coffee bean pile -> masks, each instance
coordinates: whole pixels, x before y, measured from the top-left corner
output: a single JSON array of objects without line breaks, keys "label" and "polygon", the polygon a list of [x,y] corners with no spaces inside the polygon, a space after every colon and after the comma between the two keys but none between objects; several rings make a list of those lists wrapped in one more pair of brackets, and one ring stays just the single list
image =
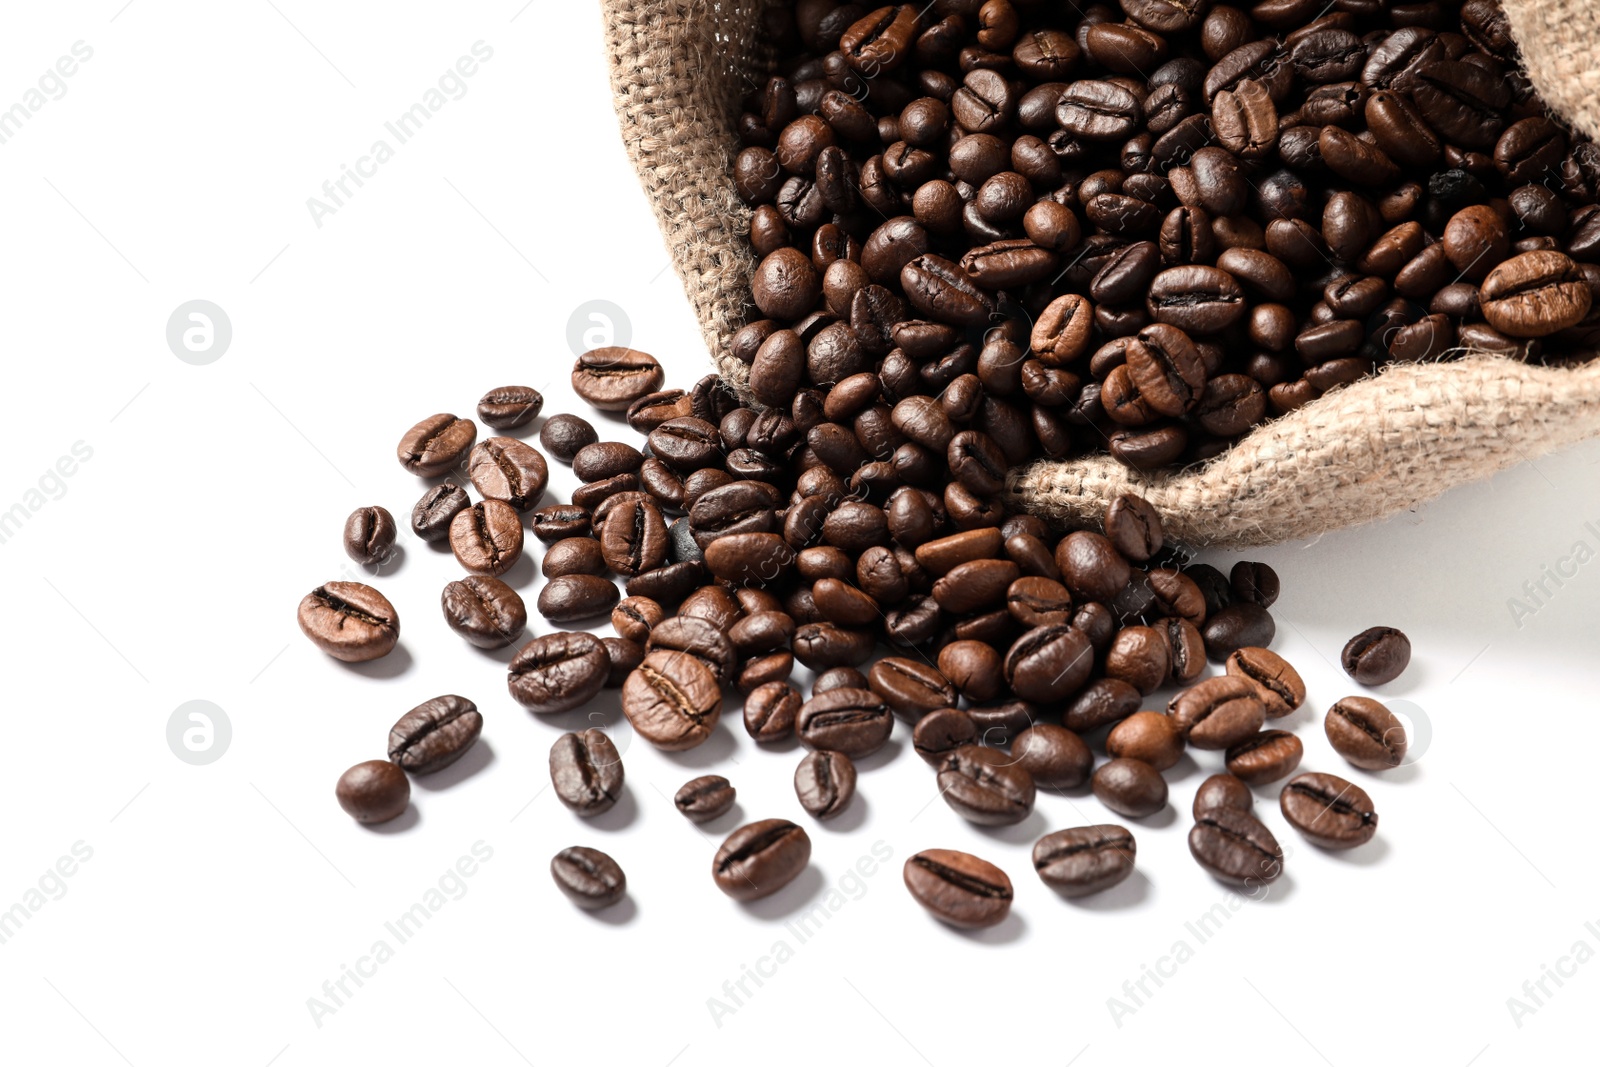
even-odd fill
[{"label": "coffee bean pile", "polygon": [[[1225,770],[1199,788],[1190,847],[1201,866],[1230,883],[1264,885],[1282,872],[1282,849],[1251,812],[1251,788],[1290,779],[1303,757],[1300,739],[1269,724],[1302,706],[1306,686],[1294,668],[1271,650],[1279,578],[1268,565],[1242,561],[1227,575],[1166,543],[1158,514],[1136,495],[1112,501],[1100,530],[1053,533],[1036,516],[1011,515],[954,442],[988,448],[961,405],[919,393],[891,408],[857,381],[798,391],[785,408],[746,408],[714,374],[687,391],[667,388],[657,360],[637,350],[599,349],[582,355],[571,372],[575,392],[601,409],[620,412],[644,446],[604,440],[587,420],[561,413],[542,422],[538,448],[512,435],[477,440],[476,422],[445,413],[421,420],[401,438],[397,456],[405,469],[437,481],[463,472],[482,500],[451,480],[427,487],[411,512],[411,533],[426,541],[447,540],[466,576],[445,584],[440,603],[447,627],[479,648],[521,646],[508,664],[509,695],[539,716],[581,709],[605,687],[620,688],[621,708],[637,734],[664,751],[695,748],[716,733],[729,692],[743,694],[742,726],[763,747],[799,742],[808,751],[793,773],[798,808],[819,821],[847,811],[858,789],[858,762],[882,750],[896,729],[910,729],[912,750],[934,769],[930,786],[958,816],[985,827],[1018,824],[1032,813],[1038,791],[1089,788],[1108,809],[1133,821],[1156,814],[1169,802],[1164,774],[1188,750],[1221,752]],[[337,800],[359,822],[385,822],[408,809],[410,776],[437,772],[462,756],[482,733],[483,717],[471,699],[444,694],[407,711],[389,732],[388,759],[357,763],[338,780]],[[302,599],[298,621],[309,639],[334,658],[355,663],[387,655],[398,643],[399,617],[387,597],[362,582],[329,582]],[[997,866],[959,852],[931,849],[905,864],[908,891],[942,920],[961,926],[990,926],[1009,912],[1012,884]],[[796,821],[772,817],[735,829],[713,859],[714,882],[742,901],[776,892],[810,863],[811,839]],[[1128,828],[1106,824],[1050,832],[1032,851],[1039,878],[1069,897],[1105,890],[1131,873],[1137,849]],[[1369,840],[1378,824],[1370,798],[1353,784],[1327,774],[1300,774],[1282,789],[1284,818],[1322,847],[1348,848]],[[602,729],[562,734],[548,755],[555,796],[579,817],[610,810],[625,789],[621,755]],[[1335,703],[1325,721],[1331,745],[1366,771],[1398,766],[1406,754],[1405,728],[1379,701],[1355,695]],[[622,869],[601,851],[574,846],[552,860],[552,878],[580,906],[605,907],[625,895]],[[942,485],[889,484],[862,475],[862,441],[903,431],[923,441]],[[1408,665],[1411,646],[1400,630],[1377,626],[1353,638],[1342,655],[1346,671],[1366,685],[1391,681]],[[561,628],[527,637],[528,607],[502,576],[525,551],[524,522],[544,549],[538,613],[559,627],[609,618],[614,637]],[[358,563],[384,559],[398,532],[388,510],[364,506],[345,523],[344,548]],[[533,389],[496,389],[483,399],[477,417],[505,435],[531,423],[543,405]],[[672,804],[694,821],[716,819],[734,806],[735,785],[713,773],[684,784]],[[585,479],[570,503],[545,503],[549,454]],[[1142,707],[1165,686],[1178,689],[1163,712]],[[808,695],[792,680],[797,663],[812,674]]]},{"label": "coffee bean pile", "polygon": [[[821,389],[836,397],[822,439],[807,442],[832,465],[846,451],[875,489],[936,483],[946,461],[978,495],[991,495],[1006,465],[1103,451],[1135,469],[1157,469],[1213,457],[1258,424],[1390,363],[1440,359],[1466,347],[1549,363],[1592,358],[1600,338],[1600,151],[1551,117],[1519,66],[1505,17],[1495,0],[1265,0],[1247,9],[1192,0],[1127,0],[1081,7],[1024,0],[948,0],[868,9],[834,0],[804,0],[771,8],[767,32],[781,59],[777,74],[746,99],[732,178],[750,207],[757,319],[732,337],[731,353],[748,364],[755,400],[781,410]],[[924,426],[925,397],[936,397],[956,430]]]}]

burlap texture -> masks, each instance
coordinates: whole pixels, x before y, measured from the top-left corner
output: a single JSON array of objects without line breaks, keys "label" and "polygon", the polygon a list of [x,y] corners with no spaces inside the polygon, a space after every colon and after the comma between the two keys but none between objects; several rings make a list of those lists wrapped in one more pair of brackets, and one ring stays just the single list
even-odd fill
[{"label": "burlap texture", "polygon": [[[1530,366],[1499,358],[1476,356],[1449,363],[1400,365],[1334,392],[1262,426],[1225,454],[1198,469],[1145,477],[1104,456],[1034,464],[1012,471],[1008,493],[1013,504],[1071,523],[1096,523],[1110,497],[1130,489],[1149,497],[1175,538],[1192,545],[1248,546],[1312,536],[1412,508],[1448,490],[1600,433],[1600,364],[1568,368]],[[750,212],[733,191],[730,166],[738,148],[735,127],[742,93],[766,75],[771,60],[759,43],[760,0],[601,0],[615,101],[623,137],[714,361],[725,378],[747,397],[748,367],[729,355],[727,341],[752,311],[748,285],[755,264],[747,239]],[[1600,133],[1600,3],[1595,0],[1503,0],[1530,75],[1552,108],[1592,137]]]}]

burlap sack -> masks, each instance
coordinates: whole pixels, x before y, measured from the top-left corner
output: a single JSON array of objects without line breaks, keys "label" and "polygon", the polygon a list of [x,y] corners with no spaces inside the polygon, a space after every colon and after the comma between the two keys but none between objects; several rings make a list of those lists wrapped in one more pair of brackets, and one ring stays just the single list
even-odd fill
[{"label": "burlap sack", "polygon": [[[1161,476],[1141,475],[1104,456],[1064,462],[1040,461],[1012,471],[1008,491],[1012,503],[1048,517],[1080,523],[1097,523],[1107,501],[1125,489],[1140,492],[1160,511],[1172,536],[1188,544],[1243,547],[1306,537],[1412,508],[1454,487],[1600,434],[1600,363],[1570,368],[1536,367],[1496,357],[1472,356],[1453,363],[1396,365],[1265,424],[1223,455],[1200,467]],[[759,41],[760,0],[601,0],[616,108],[625,142],[714,360],[723,376],[743,393],[749,368],[728,354],[727,340],[751,312],[748,285],[755,263],[746,238],[750,213],[733,191],[730,175],[740,97],[765,77],[771,60]],[[1502,0],[1529,73],[1552,108],[1590,136],[1600,133],[1600,3],[1595,0]]]}]

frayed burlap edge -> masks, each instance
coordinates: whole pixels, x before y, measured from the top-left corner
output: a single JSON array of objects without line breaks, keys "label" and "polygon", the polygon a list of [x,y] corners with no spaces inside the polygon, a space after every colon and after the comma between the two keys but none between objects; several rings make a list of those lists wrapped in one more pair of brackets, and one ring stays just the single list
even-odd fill
[{"label": "frayed burlap edge", "polygon": [[[1446,491],[1600,433],[1600,366],[1549,369],[1481,355],[1448,364],[1401,365],[1332,393],[1264,426],[1204,468],[1160,477],[1141,476],[1104,456],[1060,463],[1038,462],[1010,473],[1010,503],[1063,521],[1093,524],[1114,495],[1133,488],[1150,496],[1175,539],[1189,544],[1244,547],[1310,536],[1412,508]],[[734,193],[731,177],[740,96],[771,67],[757,36],[762,0],[601,0],[615,104],[624,141],[719,372],[748,400],[748,367],[729,354],[728,340],[747,320],[754,259],[748,243],[749,210]],[[1600,6],[1589,0],[1505,0],[1504,6],[1532,79],[1555,111],[1592,136],[1600,135]]]},{"label": "frayed burlap edge", "polygon": [[1391,365],[1382,373],[1335,391],[1266,424],[1203,468],[1160,475],[1142,475],[1103,455],[1063,463],[1039,462],[1012,470],[1007,489],[1010,502],[1055,521],[1076,526],[1098,526],[1107,502],[1123,492],[1137,492],[1156,508],[1170,537],[1189,546],[1245,547],[1277,543],[1375,520],[1426,502],[1452,488],[1600,434],[1600,362],[1569,368],[1534,366],[1497,356],[1471,355],[1453,362]]}]

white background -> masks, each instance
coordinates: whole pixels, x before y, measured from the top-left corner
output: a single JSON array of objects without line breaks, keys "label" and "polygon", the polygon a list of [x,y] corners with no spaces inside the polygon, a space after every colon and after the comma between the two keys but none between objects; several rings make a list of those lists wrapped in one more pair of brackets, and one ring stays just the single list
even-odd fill
[{"label": "white background", "polygon": [[[1065,903],[1029,872],[1028,849],[1046,830],[1113,819],[1087,792],[1045,796],[1020,828],[980,831],[948,811],[902,733],[864,767],[854,809],[832,825],[807,821],[789,785],[798,750],[757,751],[731,701],[712,743],[672,756],[634,740],[609,691],[592,709],[625,749],[627,796],[615,811],[585,823],[547,790],[546,752],[559,732],[589,724],[580,712],[541,722],[508,699],[502,654],[475,651],[448,632],[435,604],[455,562],[404,533],[404,563],[376,581],[404,619],[400,651],[354,669],[319,654],[295,629],[295,604],[315,584],[356,574],[338,544],[346,513],[379,502],[403,519],[423,486],[394,462],[394,441],[415,419],[442,410],[468,415],[485,389],[514,382],[543,389],[548,412],[569,410],[567,319],[588,300],[613,301],[681,387],[704,373],[706,354],[617,137],[592,3],[365,4],[104,2],[9,7],[0,39],[0,106],[11,106],[80,39],[94,54],[0,149],[6,445],[0,452],[0,511],[22,502],[77,441],[93,451],[0,548],[7,674],[0,907],[45,901],[0,947],[1,1054],[9,1063],[158,1064],[392,1062],[706,1064],[815,1061],[966,1064],[1007,1051],[1035,1063],[1206,1062],[1514,1064],[1573,1054],[1600,990],[1600,964],[1563,962],[1579,940],[1600,951],[1591,777],[1600,563],[1587,563],[1519,627],[1506,602],[1600,529],[1600,446],[1549,457],[1377,526],[1257,553],[1283,575],[1277,648],[1300,667],[1313,695],[1287,723],[1306,741],[1305,767],[1348,775],[1372,793],[1383,817],[1376,842],[1344,856],[1317,851],[1285,825],[1267,788],[1256,809],[1292,853],[1269,897],[1240,906],[1187,856],[1188,804],[1218,756],[1198,752],[1172,772],[1172,810],[1137,824],[1140,874],[1102,897]],[[414,785],[412,814],[383,833],[358,827],[335,806],[332,783],[349,763],[382,756],[389,723],[418,701],[447,691],[477,700],[488,725],[466,766]],[[1381,777],[1345,768],[1320,731],[1326,706],[1356,689],[1334,666],[1345,638],[1374,623],[1404,627],[1417,649],[1411,670],[1380,694],[1408,704],[1432,733],[1416,764]],[[900,864],[923,847],[967,848],[1003,866],[1017,887],[1012,919],[979,936],[941,928],[903,890]],[[743,818],[805,820],[816,847],[808,874],[774,899],[744,907],[721,897],[708,876],[717,842]],[[305,205],[481,39],[494,54],[413,140],[318,228]],[[629,902],[598,916],[577,912],[550,884],[549,856],[578,842],[610,851],[629,873]],[[190,299],[214,300],[232,320],[232,347],[209,367],[181,363],[164,342],[167,316]],[[231,747],[208,767],[180,763],[165,742],[168,716],[191,699],[215,701],[232,721]],[[738,785],[739,811],[697,831],[666,800],[684,780],[714,768]],[[422,899],[476,842],[493,851],[415,938],[400,946],[382,925]],[[307,1003],[383,938],[395,954],[318,1025]],[[1558,964],[1573,974],[1534,1003],[1522,987]],[[839,892],[806,942],[784,925]],[[1231,917],[1203,943],[1187,926],[1218,905]],[[78,843],[93,854],[59,882],[46,875]],[[758,966],[769,975],[734,1002],[723,987]],[[1124,989],[1149,967],[1168,974],[1136,1001]],[[531,604],[539,582],[528,560],[510,574]],[[893,854],[864,878],[848,874],[876,846]],[[571,470],[555,466],[553,494],[571,491]],[[623,423],[599,416],[605,434],[633,439]],[[781,939],[793,958],[763,962]],[[1538,1009],[1513,1019],[1510,996]]]}]

